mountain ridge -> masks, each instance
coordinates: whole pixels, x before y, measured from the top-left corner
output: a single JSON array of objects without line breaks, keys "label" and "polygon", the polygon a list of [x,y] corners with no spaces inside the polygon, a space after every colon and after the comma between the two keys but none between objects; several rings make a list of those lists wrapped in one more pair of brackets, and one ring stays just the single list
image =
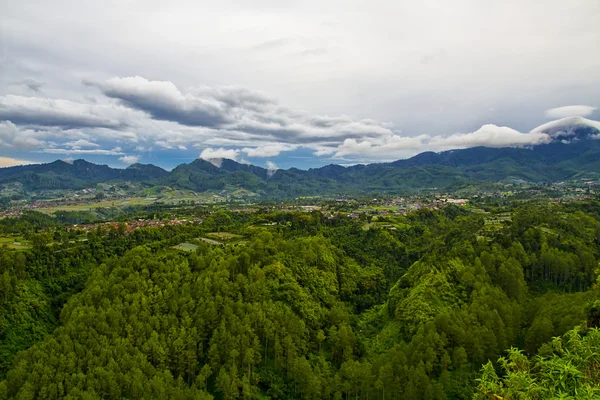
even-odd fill
[{"label": "mountain ridge", "polygon": [[553,139],[548,143],[525,147],[488,147],[482,146],[438,152],[426,151],[410,158],[384,163],[359,164],[347,167],[335,164],[305,170],[294,168],[273,170],[228,159],[197,159],[187,164],[180,164],[169,172],[155,165],[135,163],[123,169],[96,164],[80,159],[68,162],[59,160],[50,163],[0,168],[0,184],[20,181],[28,190],[55,189],[79,189],[104,182],[134,181],[153,186],[166,186],[200,192],[230,188],[242,188],[269,197],[284,197],[320,194],[364,193],[372,191],[402,191],[449,187],[458,183],[479,182],[501,182],[514,179],[535,182],[549,182],[562,180],[588,173],[600,174],[600,130],[582,118],[567,118],[561,126],[557,121],[547,124]]}]

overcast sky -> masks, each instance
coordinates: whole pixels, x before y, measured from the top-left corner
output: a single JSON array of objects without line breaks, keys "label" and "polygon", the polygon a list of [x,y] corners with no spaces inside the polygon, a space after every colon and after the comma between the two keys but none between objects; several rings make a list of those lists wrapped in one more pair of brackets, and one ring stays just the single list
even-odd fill
[{"label": "overcast sky", "polygon": [[77,158],[123,167],[135,162],[152,163],[168,168],[197,158],[228,157],[262,166],[307,168],[320,165],[396,160],[428,150],[437,151],[478,145],[511,146],[544,143],[546,136],[532,129],[553,119],[578,115],[599,121],[600,115],[600,0],[551,0],[299,1],[277,0],[164,1],[0,0],[0,165]]}]

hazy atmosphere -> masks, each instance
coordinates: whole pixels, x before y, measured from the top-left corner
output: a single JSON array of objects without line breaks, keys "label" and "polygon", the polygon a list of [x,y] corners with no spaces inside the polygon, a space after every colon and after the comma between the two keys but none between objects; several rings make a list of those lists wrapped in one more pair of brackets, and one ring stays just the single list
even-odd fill
[{"label": "hazy atmosphere", "polygon": [[0,2],[0,166],[81,158],[122,168],[133,163],[152,163],[168,169],[196,158],[229,158],[271,168],[308,168],[333,163],[341,165],[401,159],[429,150],[437,151],[476,146],[518,146],[543,143],[547,135],[530,130],[553,119],[576,116],[599,120],[600,88],[600,2],[594,0],[556,1],[382,1],[378,3],[349,1],[273,1],[167,2],[147,1],[89,2],[57,0]]}]

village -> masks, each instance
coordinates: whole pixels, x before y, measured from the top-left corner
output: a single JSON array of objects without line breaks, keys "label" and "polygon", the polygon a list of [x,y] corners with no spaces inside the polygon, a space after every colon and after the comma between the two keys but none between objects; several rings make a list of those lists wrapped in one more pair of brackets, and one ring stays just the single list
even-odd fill
[{"label": "village", "polygon": [[[202,193],[178,193],[184,197],[179,197],[167,188],[163,188],[163,193],[169,193],[168,200],[149,195],[143,196],[116,191],[109,193],[99,193],[96,188],[86,188],[76,192],[62,193],[45,193],[46,196],[54,195],[59,197],[51,198],[25,197],[15,200],[2,196],[5,192],[0,189],[0,199],[4,200],[0,205],[0,218],[18,217],[28,211],[38,211],[51,215],[59,211],[71,212],[76,211],[94,212],[105,209],[118,209],[124,207],[147,207],[152,206],[167,207],[171,210],[199,207],[214,209],[225,209],[235,212],[255,213],[259,210],[312,212],[319,211],[329,218],[342,214],[350,218],[358,219],[362,215],[402,215],[421,209],[435,210],[452,205],[461,207],[470,206],[486,199],[493,199],[497,201],[544,199],[554,203],[589,200],[598,195],[600,186],[600,179],[582,178],[569,181],[552,183],[526,184],[522,182],[494,185],[488,189],[481,189],[458,190],[454,192],[444,192],[433,189],[427,192],[404,195],[395,195],[385,194],[377,197],[353,196],[331,198],[315,196],[299,198],[283,202],[259,201],[256,197],[236,199],[228,198],[226,194]],[[141,219],[128,222],[128,230],[138,229],[139,227],[172,225],[202,222],[199,218],[194,219],[171,217],[165,220]],[[10,184],[4,189],[14,197],[15,184]],[[94,224],[78,225],[78,229],[95,229]],[[116,224],[116,222],[102,222],[102,224]]]}]

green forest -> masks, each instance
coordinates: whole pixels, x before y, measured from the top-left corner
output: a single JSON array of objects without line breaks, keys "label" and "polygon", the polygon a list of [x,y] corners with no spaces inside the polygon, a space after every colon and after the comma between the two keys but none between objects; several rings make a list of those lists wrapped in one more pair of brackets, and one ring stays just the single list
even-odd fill
[{"label": "green forest", "polygon": [[[454,206],[378,218],[376,225],[370,217],[327,216],[320,212],[284,212],[265,209],[255,213],[205,211],[203,223],[126,230],[126,223],[86,231],[66,225],[72,216],[52,217],[35,212],[0,220],[0,235],[20,235],[32,244],[27,250],[0,248],[0,399],[498,399],[600,399],[600,201],[567,203],[525,202],[502,205],[481,205],[479,212]],[[490,215],[504,215],[500,223],[490,224]]]}]

